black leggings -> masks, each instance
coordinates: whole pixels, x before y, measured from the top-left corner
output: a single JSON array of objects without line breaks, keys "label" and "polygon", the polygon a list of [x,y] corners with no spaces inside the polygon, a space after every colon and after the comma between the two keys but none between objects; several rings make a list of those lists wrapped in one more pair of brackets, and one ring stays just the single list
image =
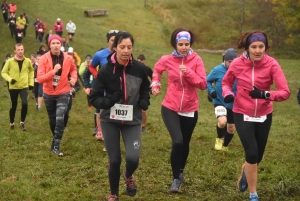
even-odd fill
[{"label": "black leggings", "polygon": [[9,90],[11,101],[11,107],[9,113],[10,119],[10,123],[14,123],[14,120],[17,107],[18,101],[18,95],[20,94],[21,99],[22,103],[21,116],[21,122],[24,122],[27,114],[28,108],[28,88],[23,88],[25,89],[11,89]]},{"label": "black leggings", "polygon": [[121,151],[120,144],[121,134],[125,146],[126,158],[126,178],[129,178],[134,172],[137,169],[139,162],[141,147],[141,133],[140,124],[136,125],[122,125],[118,123],[108,122],[101,121],[101,126],[105,141],[104,140],[105,144],[109,158],[109,169],[108,173],[111,192],[112,195],[118,195],[119,193],[120,168],[121,162]]},{"label": "black leggings", "polygon": [[267,119],[263,122],[262,123],[258,122],[254,122],[244,121],[244,115],[242,114],[234,113],[234,120],[236,129],[242,144],[244,148],[245,153],[246,161],[247,162],[251,164],[256,164],[260,162],[262,160],[264,152],[267,142],[272,122],[272,113],[271,113],[267,115]]},{"label": "black leggings", "polygon": [[189,145],[192,134],[197,122],[198,118],[198,111],[194,111],[194,117],[185,117],[180,115],[174,111],[162,106],[161,111],[163,120],[167,128],[172,139],[172,145],[171,158],[170,156],[172,169],[174,179],[178,179],[179,175],[180,169],[184,170],[189,153]]}]

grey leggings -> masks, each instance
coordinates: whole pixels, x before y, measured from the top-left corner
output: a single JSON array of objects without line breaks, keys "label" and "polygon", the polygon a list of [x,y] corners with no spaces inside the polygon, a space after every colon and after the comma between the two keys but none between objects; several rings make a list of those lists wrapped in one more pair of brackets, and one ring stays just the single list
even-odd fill
[{"label": "grey leggings", "polygon": [[53,135],[53,142],[58,146],[60,143],[64,130],[64,116],[67,111],[68,106],[70,97],[70,93],[69,92],[64,94],[54,96],[50,95],[44,94],[44,100],[48,115],[49,119],[50,128]]},{"label": "grey leggings", "polygon": [[101,126],[105,141],[105,144],[107,151],[109,159],[109,178],[111,193],[113,195],[118,195],[119,191],[120,172],[121,158],[120,140],[121,134],[125,146],[126,156],[126,178],[129,178],[134,172],[137,169],[139,162],[141,147],[141,130],[140,125],[122,125],[111,122],[107,122],[101,121]]}]

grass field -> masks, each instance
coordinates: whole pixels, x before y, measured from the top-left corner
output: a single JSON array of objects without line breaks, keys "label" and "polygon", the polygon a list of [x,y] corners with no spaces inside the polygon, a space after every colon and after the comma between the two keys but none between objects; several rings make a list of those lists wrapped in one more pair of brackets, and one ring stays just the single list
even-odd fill
[{"label": "grass field", "polygon": [[[0,85],[0,201],[42,201],[64,200],[69,201],[104,200],[109,193],[109,187],[107,173],[107,153],[102,151],[103,143],[98,141],[92,136],[93,128],[93,111],[88,111],[85,95],[82,91],[78,92],[71,111],[71,116],[67,130],[64,135],[61,148],[65,155],[61,159],[49,151],[52,138],[44,105],[41,112],[36,112],[34,100],[29,97],[29,110],[26,121],[27,132],[23,132],[17,128],[13,131],[9,130],[9,121],[8,112],[10,105],[6,84],[1,77]],[[218,152],[213,149],[216,135],[215,127],[216,121],[214,116],[213,105],[207,101],[206,91],[199,91],[199,119],[192,138],[190,153],[185,171],[186,181],[182,189],[182,194],[169,194],[168,190],[172,181],[171,167],[169,160],[171,144],[171,140],[161,118],[160,112],[161,102],[167,85],[164,81],[162,93],[157,97],[151,97],[147,130],[143,135],[143,146],[139,168],[135,174],[137,180],[138,192],[136,196],[132,198],[125,195],[123,188],[123,179],[120,184],[120,200],[151,201],[157,200],[166,201],[173,200],[184,201],[247,200],[248,193],[239,193],[236,188],[236,182],[244,159],[242,147],[237,134],[233,139],[229,147],[229,153]],[[172,27],[150,9],[143,7],[143,1],[132,0],[114,1],[104,0],[100,2],[95,0],[84,1],[68,0],[61,0],[53,1],[15,0],[18,7],[17,15],[25,11],[31,20],[28,30],[28,35],[24,40],[26,54],[35,53],[39,46],[38,42],[34,38],[32,23],[36,16],[41,17],[46,23],[48,27],[52,26],[58,16],[66,23],[71,18],[78,27],[73,45],[83,60],[85,54],[93,54],[101,47],[107,47],[105,35],[108,30],[113,29],[125,30],[131,32],[136,40],[134,51],[135,58],[139,53],[144,53],[147,58],[147,64],[152,67],[157,60],[164,54],[169,54],[172,50],[169,45],[169,38]],[[300,200],[300,184],[299,155],[300,149],[298,145],[300,125],[299,108],[296,99],[296,93],[300,85],[299,76],[299,60],[279,60],[288,80],[291,93],[290,99],[281,103],[274,103],[273,123],[264,158],[259,167],[259,174],[258,193],[262,201],[278,200],[293,201]],[[9,37],[9,32],[5,24],[0,23],[0,59],[8,52],[12,53],[14,40]],[[221,62],[221,55],[201,54],[207,73],[215,66]],[[105,8],[109,10],[109,15],[105,17],[85,18],[82,11],[97,8]],[[20,104],[15,119],[17,124],[20,117]],[[125,167],[123,161],[121,170]]]}]

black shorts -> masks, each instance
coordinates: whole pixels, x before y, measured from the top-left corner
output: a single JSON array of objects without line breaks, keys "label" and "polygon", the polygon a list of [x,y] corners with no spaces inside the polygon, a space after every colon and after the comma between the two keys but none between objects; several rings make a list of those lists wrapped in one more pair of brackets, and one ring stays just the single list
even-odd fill
[{"label": "black shorts", "polygon": [[[234,118],[233,114],[232,109],[226,108],[227,113],[226,118],[227,116],[227,123],[232,124],[234,124]],[[214,104],[214,108],[216,108],[218,106],[224,106],[221,104]]]},{"label": "black shorts", "polygon": [[68,32],[68,35],[70,35],[74,36],[75,34],[76,33],[72,33]]}]

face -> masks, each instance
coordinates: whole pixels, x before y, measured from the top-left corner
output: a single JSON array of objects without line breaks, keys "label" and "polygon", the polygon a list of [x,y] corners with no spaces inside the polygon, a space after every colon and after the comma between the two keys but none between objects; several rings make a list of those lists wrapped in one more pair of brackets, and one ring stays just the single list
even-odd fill
[{"label": "face", "polygon": [[86,58],[86,60],[85,60],[87,64],[90,64],[91,60],[91,58]]},{"label": "face", "polygon": [[19,45],[21,46],[16,46],[14,51],[17,56],[19,57],[23,57],[24,53],[24,49],[23,45]]},{"label": "face", "polygon": [[71,19],[69,22],[70,23],[72,23]]},{"label": "face", "polygon": [[112,38],[111,36],[108,42],[108,47],[111,51],[113,49],[113,45],[115,37],[116,36],[112,36]]},{"label": "face", "polygon": [[31,58],[31,63],[35,63],[36,62],[36,58],[34,56],[31,56],[30,60]]},{"label": "face", "polygon": [[64,36],[62,39],[63,42],[66,42],[66,38]]},{"label": "face", "polygon": [[190,49],[190,42],[188,40],[184,39],[179,41],[178,41],[176,45],[176,49],[179,55],[184,56],[187,54]]},{"label": "face", "polygon": [[52,30],[49,30],[49,34],[52,34]]},{"label": "face", "polygon": [[40,56],[37,56],[36,61],[38,64],[39,62]]},{"label": "face", "polygon": [[229,61],[225,61],[225,65],[228,69],[229,68],[231,63],[233,60],[227,60]]},{"label": "face", "polygon": [[132,51],[132,43],[130,39],[131,38],[128,38],[124,39],[119,43],[115,49],[117,57],[118,62],[121,64],[125,64],[129,59],[131,55]]},{"label": "face", "polygon": [[265,53],[265,45],[264,43],[260,41],[256,41],[256,42],[251,43],[248,50],[249,52],[250,59],[253,61],[258,61],[262,59]]},{"label": "face", "polygon": [[53,39],[50,44],[50,48],[52,53],[55,54],[59,54],[60,52],[61,44],[59,40],[55,39]]}]

